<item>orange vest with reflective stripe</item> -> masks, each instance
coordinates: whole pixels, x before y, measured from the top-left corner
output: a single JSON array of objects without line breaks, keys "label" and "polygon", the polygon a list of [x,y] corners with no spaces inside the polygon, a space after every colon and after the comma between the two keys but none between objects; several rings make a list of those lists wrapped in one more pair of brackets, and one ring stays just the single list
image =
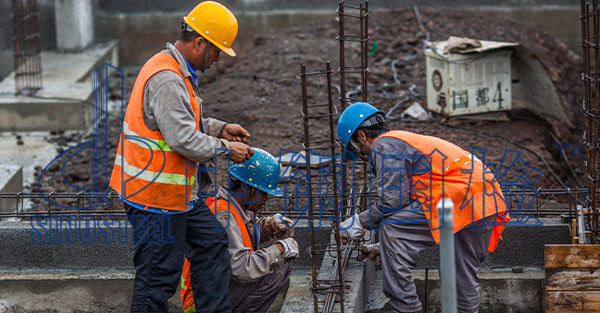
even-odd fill
[{"label": "orange vest with reflective stripe", "polygon": [[409,132],[393,130],[383,134],[375,140],[386,137],[396,138],[408,144],[423,154],[431,164],[431,170],[422,175],[412,175],[412,196],[422,204],[423,211],[430,224],[432,235],[435,241],[439,244],[439,224],[437,210],[437,204],[444,196],[451,198],[454,204],[453,217],[453,229],[455,233],[477,221],[496,214],[496,223],[487,251],[494,252],[506,224],[510,220],[501,189],[493,174],[487,170],[484,177],[484,164],[470,153],[451,143],[435,137],[421,135]]},{"label": "orange vest with reflective stripe", "polygon": [[[254,251],[249,233],[243,220],[237,211],[233,206],[230,206],[228,201],[223,199],[217,200],[215,203],[215,197],[207,198],[206,204],[216,217],[216,212],[223,211],[229,211],[230,215],[233,215],[241,234],[244,247],[249,248],[251,252]],[[190,265],[189,260],[185,259],[181,280],[181,298],[184,310],[185,313],[191,313],[195,312],[195,303],[193,298],[193,294],[191,286],[190,273]]]},{"label": "orange vest with reflective stripe", "polygon": [[187,158],[168,147],[162,134],[158,131],[151,131],[145,124],[143,118],[143,103],[144,89],[149,79],[158,72],[166,70],[174,72],[181,76],[187,87],[193,111],[195,115],[196,129],[199,130],[200,112],[200,106],[190,82],[179,71],[179,63],[172,57],[160,51],[147,61],[141,70],[134,85],[123,123],[123,130],[110,182],[110,187],[117,191],[122,197],[128,200],[145,206],[178,211],[187,210],[189,200],[196,177],[195,162]]}]

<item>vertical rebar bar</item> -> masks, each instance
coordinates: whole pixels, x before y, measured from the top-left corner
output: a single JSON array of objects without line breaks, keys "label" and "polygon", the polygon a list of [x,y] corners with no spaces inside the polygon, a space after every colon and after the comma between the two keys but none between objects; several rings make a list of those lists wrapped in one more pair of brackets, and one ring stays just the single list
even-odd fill
[{"label": "vertical rebar bar", "polygon": [[346,106],[346,101],[345,97],[346,93],[345,70],[345,47],[344,34],[345,36],[344,27],[344,2],[343,0],[338,3],[338,18],[339,32],[338,36],[339,46],[339,61],[340,83],[340,97],[341,111],[345,110]]},{"label": "vertical rebar bar", "polygon": [[[306,66],[303,64],[300,65],[301,78],[302,98],[303,127],[304,129],[304,148],[306,163],[308,199],[308,216],[309,238],[312,268],[312,283],[311,287],[313,288],[317,287],[316,257],[315,250],[314,224],[313,221],[313,202],[311,178],[310,148],[309,125],[307,95],[306,70]],[[319,313],[318,304],[318,299],[317,294],[313,291],[314,313]]]},{"label": "vertical rebar bar", "polygon": [[[329,123],[330,137],[332,164],[332,173],[334,201],[334,213],[338,221],[343,215],[336,209],[340,202],[339,202],[337,186],[337,173],[335,164],[336,146],[333,115],[334,115],[334,105],[331,93],[331,66],[329,60],[326,63],[326,71],[328,98]],[[334,233],[336,243],[337,257],[337,269],[338,283],[340,287],[340,312],[344,313],[344,295],[345,288],[343,272],[343,264],[341,250],[342,246],[339,229],[339,223],[333,223]]]},{"label": "vertical rebar bar", "polygon": [[[598,165],[599,157],[598,136],[600,136],[600,122],[599,118],[600,110],[600,46],[599,48],[600,21],[598,4],[598,0],[581,0],[581,12],[582,48],[584,69],[582,75],[584,86],[583,108],[585,119],[585,130],[583,138],[583,146],[585,147],[586,158],[585,165],[588,172],[588,193],[586,199],[586,203],[589,215],[588,220],[591,230],[591,242],[596,243],[598,239],[598,194],[597,186],[599,179],[598,173],[599,171]],[[591,49],[593,49],[593,59]]]},{"label": "vertical rebar bar", "polygon": [[592,154],[591,152],[592,159],[590,160],[591,166],[590,176],[593,178],[590,181],[591,203],[590,212],[591,210],[592,224],[591,242],[596,244],[597,230],[597,226],[598,222],[597,217],[597,194],[596,190],[597,174],[597,166],[598,149],[597,145],[598,129],[599,122],[598,119],[600,95],[600,84],[598,83],[600,67],[600,57],[598,43],[599,43],[598,36],[598,7],[597,0],[593,0],[593,37],[594,59],[594,64],[595,68],[594,75],[594,102],[592,123],[593,127],[591,134],[591,144]]}]

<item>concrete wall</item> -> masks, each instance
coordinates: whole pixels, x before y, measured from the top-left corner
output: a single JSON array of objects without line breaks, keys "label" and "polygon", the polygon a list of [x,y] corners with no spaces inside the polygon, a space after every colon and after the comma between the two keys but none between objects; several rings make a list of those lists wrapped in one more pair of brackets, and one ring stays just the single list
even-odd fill
[{"label": "concrete wall", "polygon": [[[92,0],[96,40],[120,39],[119,52],[121,65],[139,65],[155,52],[164,47],[165,42],[176,40],[181,19],[200,0],[145,0],[141,6],[139,1],[127,0]],[[370,3],[370,9],[407,7],[412,6],[473,7],[494,11],[541,25],[579,53],[579,2],[572,0],[452,0],[423,0],[419,1],[399,0],[377,0]],[[333,18],[337,1],[307,0],[220,0],[235,12],[242,26],[234,48],[242,49],[250,45],[254,36],[269,29],[301,25],[313,21]],[[56,49],[56,32],[53,0],[38,0],[43,49]],[[0,51],[8,51],[12,50],[10,19],[9,13],[0,16]],[[4,58],[0,64],[0,79],[12,70],[12,63]],[[0,10],[10,13],[10,0],[0,0]],[[347,0],[347,4],[357,4],[360,0]]]}]

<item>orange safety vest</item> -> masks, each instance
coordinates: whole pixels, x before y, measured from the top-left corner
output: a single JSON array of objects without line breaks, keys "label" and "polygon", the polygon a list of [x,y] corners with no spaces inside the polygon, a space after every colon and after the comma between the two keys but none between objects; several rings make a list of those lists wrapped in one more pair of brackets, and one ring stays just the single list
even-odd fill
[{"label": "orange safety vest", "polygon": [[195,162],[185,157],[168,146],[160,132],[148,129],[143,120],[143,103],[144,89],[149,79],[158,72],[166,70],[177,73],[185,81],[191,101],[191,106],[195,114],[196,130],[199,130],[200,112],[200,106],[191,84],[179,71],[179,63],[172,57],[160,51],[147,61],[139,73],[134,86],[123,123],[123,129],[110,182],[110,187],[117,191],[122,197],[128,200],[145,206],[178,211],[185,211],[188,207],[188,202],[196,177]]},{"label": "orange safety vest", "polygon": [[453,217],[453,229],[455,233],[477,221],[496,214],[496,222],[487,251],[493,252],[496,248],[506,224],[510,219],[501,189],[493,174],[488,171],[484,172],[483,163],[468,152],[451,143],[435,137],[421,135],[405,131],[393,130],[380,135],[376,140],[386,137],[396,138],[408,144],[422,153],[431,163],[431,170],[422,175],[412,175],[412,196],[422,204],[424,215],[428,219],[435,242],[439,244],[439,224],[436,204],[445,196],[451,198],[454,204]]},{"label": "orange safety vest", "polygon": [[[249,248],[251,253],[254,251],[249,233],[244,222],[235,207],[231,206],[227,200],[221,199],[215,201],[215,197],[207,198],[206,204],[216,217],[216,212],[223,211],[228,211],[234,217],[240,231],[243,241],[244,247]],[[185,313],[195,313],[195,303],[193,298],[193,294],[191,286],[190,273],[190,263],[186,258],[183,267],[181,281],[181,298],[183,307]]]}]

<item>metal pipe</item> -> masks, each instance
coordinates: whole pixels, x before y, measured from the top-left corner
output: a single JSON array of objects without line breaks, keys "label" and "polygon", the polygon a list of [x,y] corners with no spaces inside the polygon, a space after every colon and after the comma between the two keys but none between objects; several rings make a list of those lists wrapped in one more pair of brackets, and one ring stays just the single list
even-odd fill
[{"label": "metal pipe", "polygon": [[585,217],[584,215],[584,211],[582,206],[578,206],[577,209],[577,223],[578,239],[578,243],[581,244],[585,244],[586,242],[585,226],[584,221]]},{"label": "metal pipe", "polygon": [[438,217],[440,228],[440,242],[439,246],[440,256],[440,272],[442,300],[442,313],[457,313],[456,282],[455,252],[454,248],[453,227],[453,201],[449,198],[444,198],[437,204]]}]

